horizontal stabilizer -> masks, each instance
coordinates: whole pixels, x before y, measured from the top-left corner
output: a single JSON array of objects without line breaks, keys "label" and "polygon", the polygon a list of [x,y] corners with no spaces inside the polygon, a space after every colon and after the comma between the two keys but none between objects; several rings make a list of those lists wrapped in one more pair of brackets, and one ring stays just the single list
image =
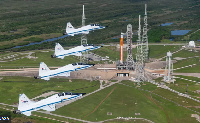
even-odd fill
[{"label": "horizontal stabilizer", "polygon": [[59,56],[58,58],[64,59],[64,56]]},{"label": "horizontal stabilizer", "polygon": [[21,114],[27,115],[25,116],[30,116],[31,115],[31,111],[27,111],[29,112],[24,112]]},{"label": "horizontal stabilizer", "polygon": [[48,80],[47,81],[51,79],[48,77],[44,77],[40,79]]}]

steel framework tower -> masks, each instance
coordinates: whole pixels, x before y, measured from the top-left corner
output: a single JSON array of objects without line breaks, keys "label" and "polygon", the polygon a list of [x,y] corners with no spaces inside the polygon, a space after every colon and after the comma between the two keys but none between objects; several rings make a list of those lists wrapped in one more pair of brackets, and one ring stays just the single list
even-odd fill
[{"label": "steel framework tower", "polygon": [[144,66],[144,48],[145,44],[144,46],[142,39],[141,41],[141,29],[140,18],[140,14],[139,17],[139,23],[138,34],[137,47],[136,62],[136,82],[142,82],[146,80]]},{"label": "steel framework tower", "polygon": [[132,26],[133,25],[129,24],[127,26],[127,33],[126,31],[127,37],[127,54],[126,65],[126,69],[131,70],[132,70],[136,67],[133,66],[135,65],[134,62],[132,54]]},{"label": "steel framework tower", "polygon": [[165,72],[164,81],[167,82],[173,82],[173,76],[172,78],[173,70],[173,63],[171,61],[172,54],[169,50],[169,52],[167,52],[166,63]]},{"label": "steel framework tower", "polygon": [[[88,63],[87,56],[88,58],[88,52],[87,51],[82,53],[84,55],[80,56],[80,62]],[[87,44],[87,39],[86,34],[82,34],[81,39],[81,45]],[[83,8],[82,21],[82,26],[85,26],[85,19],[86,21],[84,10],[84,6],[83,4]]]},{"label": "steel framework tower", "polygon": [[148,27],[147,18],[147,4],[145,4],[145,8],[144,23],[143,30],[142,41],[144,46],[143,47],[143,53],[144,61],[146,61],[150,58],[148,58],[149,56],[148,50],[149,52],[148,45],[148,38],[147,31],[148,33],[147,25]]}]

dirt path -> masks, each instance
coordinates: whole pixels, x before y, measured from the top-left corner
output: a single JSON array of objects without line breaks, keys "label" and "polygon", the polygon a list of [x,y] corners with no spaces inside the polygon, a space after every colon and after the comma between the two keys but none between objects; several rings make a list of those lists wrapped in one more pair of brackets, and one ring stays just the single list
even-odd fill
[{"label": "dirt path", "polygon": [[86,117],[95,112],[98,108],[110,95],[117,87],[113,88],[109,94],[104,98],[94,110],[85,116],[83,117]]},{"label": "dirt path", "polygon": [[200,73],[173,73],[173,75],[180,75],[187,76],[200,77]]},{"label": "dirt path", "polygon": [[142,94],[155,104],[156,104],[156,106],[160,108],[162,110],[163,110],[167,118],[168,123],[170,123],[169,117],[167,112],[157,103],[153,100],[153,98],[146,95],[142,93]]}]

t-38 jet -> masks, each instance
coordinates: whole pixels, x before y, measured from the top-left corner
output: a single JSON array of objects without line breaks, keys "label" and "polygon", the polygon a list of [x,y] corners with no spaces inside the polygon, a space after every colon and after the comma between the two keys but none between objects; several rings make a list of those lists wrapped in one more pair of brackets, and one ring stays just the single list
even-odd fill
[{"label": "t-38 jet", "polygon": [[78,56],[82,56],[82,52],[84,52],[93,50],[101,48],[103,46],[95,46],[92,44],[86,44],[72,48],[68,50],[64,50],[64,48],[58,43],[56,43],[55,50],[55,51],[54,55],[51,55],[52,58],[59,58],[64,59],[65,56],[73,55]]},{"label": "t-38 jet", "polygon": [[102,26],[98,25],[100,24],[92,24],[84,26],[80,28],[75,29],[70,22],[68,22],[66,28],[66,33],[65,31],[64,35],[68,35],[73,36],[79,34],[89,34],[89,31],[100,30],[98,29],[103,29],[106,27]]},{"label": "t-38 jet", "polygon": [[62,93],[56,94],[49,97],[45,99],[43,99],[40,101],[36,102],[32,101],[24,94],[20,94],[19,97],[19,101],[18,110],[13,111],[13,113],[18,114],[23,114],[27,116],[30,116],[32,111],[36,111],[42,109],[48,111],[55,111],[55,105],[59,103],[63,103],[61,102],[72,100],[82,96],[87,93],[74,93],[68,92],[64,92]]},{"label": "t-38 jet", "polygon": [[78,63],[69,64],[67,65],[54,70],[50,70],[44,62],[41,62],[40,65],[39,72],[39,76],[37,77],[33,77],[36,79],[41,78],[39,79],[50,80],[50,78],[57,76],[63,76],[67,77],[70,76],[70,72],[75,71],[86,69],[92,66],[94,66],[94,64],[90,64]]}]

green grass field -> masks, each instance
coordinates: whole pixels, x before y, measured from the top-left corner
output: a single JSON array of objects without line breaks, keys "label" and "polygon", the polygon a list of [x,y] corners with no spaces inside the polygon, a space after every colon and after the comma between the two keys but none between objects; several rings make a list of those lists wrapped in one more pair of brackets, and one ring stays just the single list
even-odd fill
[{"label": "green grass field", "polygon": [[199,73],[200,67],[200,66],[197,62],[197,65],[191,67],[183,68],[175,71],[173,72],[182,73]]},{"label": "green grass field", "polygon": [[[54,51],[44,50],[42,51],[32,51],[34,52],[31,56],[35,57],[35,56],[39,58],[35,59],[31,59],[25,58],[9,62],[2,62],[1,64],[1,68],[17,68],[30,67],[28,68],[33,67],[38,67],[39,69],[39,66],[40,62],[44,62],[48,67],[53,66],[63,66],[69,64],[74,63],[80,60],[79,59],[79,58],[75,56],[68,56],[64,58],[64,60],[56,58],[51,58],[51,55],[54,54]],[[43,52],[43,51],[47,51],[48,52]],[[16,53],[14,52],[13,52],[14,55]],[[9,55],[12,54],[12,53],[9,53]],[[6,56],[5,53],[4,56]]]},{"label": "green grass field", "polygon": [[173,54],[172,58],[173,56],[173,58],[177,57],[188,58],[186,57],[200,56],[199,52],[189,51],[185,49],[182,50],[177,53]]},{"label": "green grass field", "polygon": [[[0,108],[0,115],[3,116],[11,116],[11,119],[10,119],[12,123],[20,123],[24,122],[22,123],[26,122],[41,123],[59,123],[59,122],[44,118],[32,116],[28,117],[22,115],[18,115],[14,114],[10,111],[8,111],[4,109],[2,109],[1,105]],[[13,109],[11,108],[10,108],[11,110]]]},{"label": "green grass field", "polygon": [[175,46],[171,45],[173,46],[167,45],[149,45],[149,57],[152,58],[160,58],[166,56],[167,52],[170,52],[168,51],[172,52],[176,51],[182,46]]},{"label": "green grass field", "polygon": [[[199,94],[195,92],[195,91],[199,89],[199,84],[195,83],[196,82],[191,82],[181,79],[177,78],[175,82],[175,84],[172,84],[168,85],[169,87],[177,91],[182,93],[186,93],[187,87],[187,83],[188,85],[188,93],[191,97],[199,99],[197,98],[199,95]],[[179,76],[179,77],[191,80],[200,81],[200,79],[195,77],[189,77],[183,76]]]},{"label": "green grass field", "polygon": [[[154,122],[162,122],[164,123],[169,121],[170,122],[196,122],[195,119],[190,117],[190,116],[192,112],[191,111],[179,106],[160,97],[155,95],[151,95],[147,92],[136,89],[133,83],[123,81],[125,82],[122,83],[126,83],[131,84],[134,88],[121,85],[117,84],[94,94],[84,98],[81,100],[77,101],[72,104],[63,107],[63,108],[59,109],[52,113],[59,114],[63,114],[67,116],[70,116],[92,121],[98,121],[115,118],[118,117],[140,117],[148,119]],[[169,98],[169,99],[178,97],[171,92],[155,88],[153,91],[159,94],[165,94],[162,96]],[[95,108],[106,96],[115,87],[117,87],[113,92],[97,109],[97,110],[90,114]],[[76,112],[66,112],[66,109],[70,110]],[[112,112],[112,115],[107,115],[107,112]],[[140,116],[136,116],[135,113],[140,113],[141,115]],[[165,96],[167,92],[168,96]],[[84,102],[84,105],[80,105],[83,104]],[[78,110],[78,112],[75,111]],[[146,87],[148,86],[147,84]],[[155,85],[150,85],[153,86]],[[178,117],[177,115],[178,112]]]},{"label": "green grass field", "polygon": [[[97,81],[92,81],[92,82],[85,80],[73,80],[70,83],[68,79],[64,79],[58,78],[60,79],[53,78],[49,81],[41,80],[28,77],[2,77],[4,78],[0,80],[1,87],[0,85],[0,92],[3,93],[2,97],[0,100],[1,103],[11,104],[18,103],[19,95],[20,94],[25,93],[30,99],[40,95],[43,93],[51,91],[62,92],[70,91],[83,93],[88,93],[93,91],[99,88],[99,82]],[[93,86],[95,87],[90,87]],[[89,88],[84,88],[87,87]]]},{"label": "green grass field", "polygon": [[[199,64],[198,63],[200,59],[200,58],[195,58],[197,57],[193,58],[190,58],[182,60],[177,60],[177,62],[173,64],[173,68],[178,68],[190,65],[195,64],[196,64],[198,65],[193,67],[197,67]],[[180,70],[176,70],[176,73],[178,71],[182,71],[182,69]],[[188,69],[193,69],[190,67],[188,67]],[[183,69],[185,69],[184,67]]]}]

